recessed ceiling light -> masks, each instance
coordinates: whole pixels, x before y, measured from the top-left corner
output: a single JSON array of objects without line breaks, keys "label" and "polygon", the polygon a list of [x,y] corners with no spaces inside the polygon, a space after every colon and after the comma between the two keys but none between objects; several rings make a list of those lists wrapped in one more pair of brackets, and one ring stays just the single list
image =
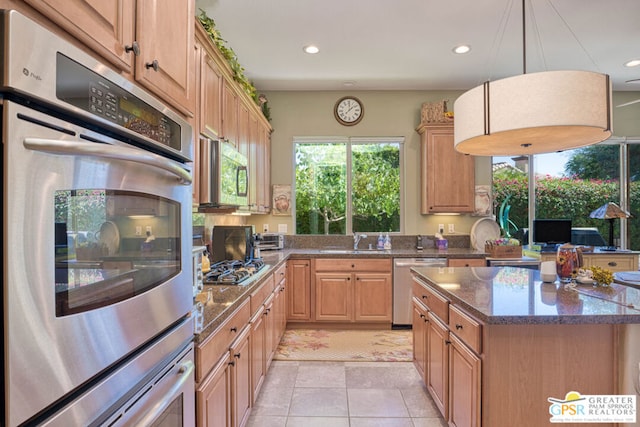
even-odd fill
[{"label": "recessed ceiling light", "polygon": [[634,59],[636,60],[631,60],[626,63],[625,64],[626,67],[632,67],[639,66],[640,64],[640,59]]},{"label": "recessed ceiling light", "polygon": [[472,48],[468,45],[461,45],[457,46],[452,49],[454,53],[459,54],[463,54],[468,53],[471,49]]},{"label": "recessed ceiling light", "polygon": [[313,45],[308,45],[303,47],[303,49],[305,53],[311,54],[315,54],[319,52],[319,48],[317,46]]}]

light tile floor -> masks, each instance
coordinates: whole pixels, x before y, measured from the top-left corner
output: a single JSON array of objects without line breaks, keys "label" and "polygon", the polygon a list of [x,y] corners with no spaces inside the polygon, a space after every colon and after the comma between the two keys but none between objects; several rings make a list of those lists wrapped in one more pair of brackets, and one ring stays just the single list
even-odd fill
[{"label": "light tile floor", "polygon": [[248,422],[248,427],[446,427],[445,423],[426,390],[413,364],[409,362],[307,362],[273,361]]}]

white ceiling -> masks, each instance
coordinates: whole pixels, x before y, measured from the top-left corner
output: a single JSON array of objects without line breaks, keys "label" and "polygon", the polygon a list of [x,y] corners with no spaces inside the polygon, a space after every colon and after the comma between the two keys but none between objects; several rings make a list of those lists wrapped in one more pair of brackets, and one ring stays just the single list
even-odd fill
[{"label": "white ceiling", "polygon": [[[246,75],[259,90],[467,90],[487,80],[494,80],[523,73],[521,0],[196,0],[196,6],[214,19],[222,36],[236,53]],[[640,66],[632,68],[623,66],[627,61],[640,58],[640,0],[532,0],[533,10],[527,8],[527,72],[563,69],[578,69],[610,74],[616,91],[640,91],[640,82],[624,83],[632,79],[640,79]],[[465,55],[454,55],[451,48],[460,44],[471,44],[472,51]],[[321,51],[315,55],[304,54],[302,47],[314,43]],[[354,82],[354,86],[346,87],[344,82]]]}]

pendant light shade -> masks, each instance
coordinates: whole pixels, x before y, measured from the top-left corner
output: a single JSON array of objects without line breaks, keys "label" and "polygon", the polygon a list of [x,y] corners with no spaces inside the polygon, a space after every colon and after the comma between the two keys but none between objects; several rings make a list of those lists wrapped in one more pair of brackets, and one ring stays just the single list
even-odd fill
[{"label": "pendant light shade", "polygon": [[466,154],[489,156],[527,155],[567,150],[585,146],[605,140],[611,135],[611,84],[608,75],[584,71],[548,71],[520,75],[491,82],[487,82],[464,93],[454,102],[454,141],[456,150]]}]

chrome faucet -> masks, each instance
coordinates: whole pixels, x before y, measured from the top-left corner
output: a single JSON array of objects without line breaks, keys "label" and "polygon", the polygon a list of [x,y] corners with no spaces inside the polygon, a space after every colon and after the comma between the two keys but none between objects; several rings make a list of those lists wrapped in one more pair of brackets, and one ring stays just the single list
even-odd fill
[{"label": "chrome faucet", "polygon": [[358,250],[358,245],[361,239],[364,238],[365,238],[369,237],[365,234],[358,234],[354,233],[354,250]]}]

